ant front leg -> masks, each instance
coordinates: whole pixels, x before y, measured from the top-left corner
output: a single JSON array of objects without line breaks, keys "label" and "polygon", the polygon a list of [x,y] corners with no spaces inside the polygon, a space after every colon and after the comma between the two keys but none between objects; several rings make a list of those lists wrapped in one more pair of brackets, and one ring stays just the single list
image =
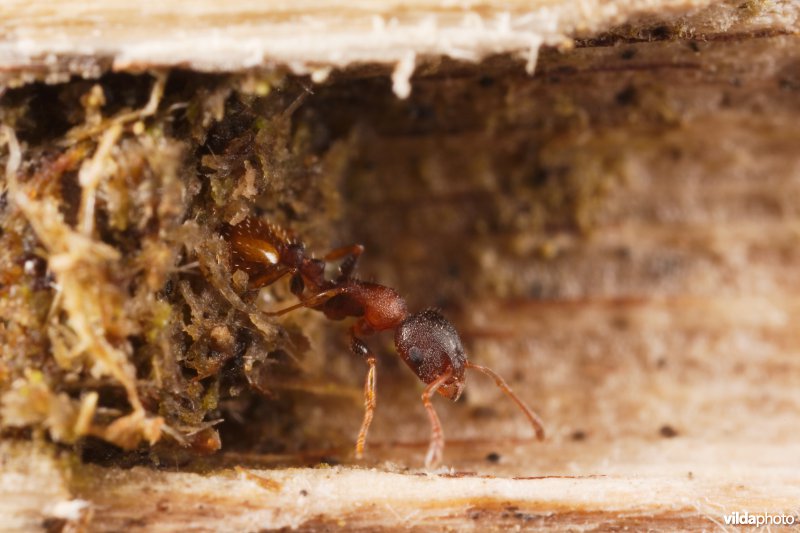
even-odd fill
[{"label": "ant front leg", "polygon": [[351,245],[335,249],[326,254],[323,259],[327,262],[334,261],[344,258],[339,270],[340,272],[337,278],[340,281],[350,279],[355,269],[358,259],[364,250],[364,246],[359,244]]},{"label": "ant front leg", "polygon": [[355,354],[364,358],[369,367],[364,387],[365,403],[365,412],[361,427],[357,438],[356,447],[356,459],[363,459],[366,438],[368,431],[372,421],[377,402],[376,389],[376,359],[367,346],[357,335],[371,332],[371,330],[364,320],[360,319],[351,329],[351,349]]},{"label": "ant front leg", "polygon": [[422,395],[422,400],[430,421],[432,428],[431,440],[425,461],[426,468],[433,468],[439,465],[442,459],[445,442],[442,427],[439,419],[432,405],[431,399],[435,392],[451,378],[452,374],[452,370],[448,370],[447,372],[429,384],[425,389]]}]

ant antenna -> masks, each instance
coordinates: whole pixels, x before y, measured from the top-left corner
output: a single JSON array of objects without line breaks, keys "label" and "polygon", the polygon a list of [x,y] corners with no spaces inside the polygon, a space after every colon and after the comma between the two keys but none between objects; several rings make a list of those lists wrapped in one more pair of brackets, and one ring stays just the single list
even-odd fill
[{"label": "ant antenna", "polygon": [[479,371],[494,379],[497,386],[512,400],[513,400],[528,419],[535,431],[537,440],[544,440],[545,433],[542,421],[511,389],[502,377],[489,368],[466,361],[466,368],[474,369]]}]

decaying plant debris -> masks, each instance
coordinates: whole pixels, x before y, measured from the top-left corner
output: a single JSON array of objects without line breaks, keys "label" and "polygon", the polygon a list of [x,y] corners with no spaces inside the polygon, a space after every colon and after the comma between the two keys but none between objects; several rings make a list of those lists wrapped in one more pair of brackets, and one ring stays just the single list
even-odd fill
[{"label": "decaying plant debris", "polygon": [[[218,424],[225,423],[237,442],[256,440],[266,450],[285,448],[303,428],[285,429],[297,416],[274,395],[274,386],[304,389],[358,399],[357,390],[307,378],[286,381],[285,373],[301,375],[320,360],[302,363],[306,331],[285,329],[260,312],[256,294],[246,292],[246,274],[229,269],[227,247],[217,230],[223,222],[235,224],[248,215],[263,215],[283,223],[313,245],[327,242],[337,230],[340,176],[349,176],[343,186],[357,203],[378,192],[360,177],[374,153],[358,118],[337,115],[336,99],[349,97],[334,88],[323,96],[321,109],[302,106],[312,96],[307,81],[271,75],[212,76],[178,73],[137,76],[109,75],[97,82],[77,81],[54,86],[36,85],[8,92],[3,109],[6,185],[2,216],[4,277],[3,326],[2,427],[43,429],[54,441],[71,444],[89,435],[130,451],[145,443],[208,453],[221,448]],[[551,156],[526,144],[504,147],[497,157],[500,168],[518,168],[505,178],[509,205],[492,215],[495,226],[535,231],[556,226],[588,231],[592,208],[608,189],[623,183],[614,156],[596,155],[582,162],[570,148]],[[541,128],[544,136],[556,131],[576,139],[586,125],[568,109]],[[421,267],[413,269],[421,278],[404,283],[415,294],[428,294],[439,282]],[[417,103],[399,106],[393,127],[403,130]],[[393,106],[394,96],[383,81],[372,106]],[[265,407],[273,423],[248,424],[248,413]],[[466,118],[489,131],[494,114]],[[432,258],[427,268],[442,271],[441,256]],[[323,113],[323,126],[309,119]],[[43,125],[39,113],[54,115]],[[373,246],[379,255],[386,242]],[[448,303],[441,299],[419,305]],[[559,182],[547,177],[559,172]]]},{"label": "decaying plant debris", "polygon": [[[291,116],[307,94],[305,87],[274,78],[207,78],[198,88],[188,75],[112,76],[98,82],[76,82],[53,87],[35,86],[7,94],[2,111],[6,177],[2,207],[2,315],[0,373],[3,429],[30,427],[46,431],[57,442],[72,443],[85,436],[96,437],[128,450],[142,443],[172,442],[206,453],[220,448],[216,424],[230,412],[244,412],[259,394],[269,394],[268,371],[277,358],[295,359],[300,346],[259,311],[251,295],[242,294],[247,281],[233,276],[227,262],[227,248],[215,231],[222,221],[235,223],[246,214],[261,211],[291,219],[301,229],[306,215],[297,205],[315,205],[325,211],[324,180],[318,180],[312,135]],[[46,125],[37,121],[40,111],[54,114]]]},{"label": "decaying plant debris", "polygon": [[[410,96],[398,99],[396,63],[320,70],[310,79],[269,70],[223,75],[171,70],[102,74],[105,57],[84,72],[76,60],[56,56],[52,71],[8,71],[19,85],[0,98],[0,437],[0,510],[23,528],[84,525],[96,529],[323,527],[335,524],[366,528],[618,527],[713,528],[731,511],[795,512],[800,474],[796,433],[798,406],[797,312],[798,208],[797,153],[800,74],[796,2],[718,2],[685,17],[656,16],[578,39],[575,49],[542,49],[534,77],[510,51],[476,64],[419,56]],[[417,472],[430,430],[419,402],[419,384],[392,355],[391,342],[378,336],[368,340],[379,356],[379,403],[364,464],[327,467],[349,459],[362,410],[363,363],[348,354],[343,327],[305,310],[272,321],[261,312],[293,298],[281,282],[256,295],[244,291],[245,277],[230,270],[218,227],[248,214],[270,218],[297,233],[316,255],[351,241],[366,244],[359,274],[399,289],[414,310],[437,305],[458,326],[473,361],[497,368],[546,421],[548,440],[533,444],[513,407],[499,400],[492,385],[473,378],[459,404],[436,403],[448,441],[445,472]]]}]

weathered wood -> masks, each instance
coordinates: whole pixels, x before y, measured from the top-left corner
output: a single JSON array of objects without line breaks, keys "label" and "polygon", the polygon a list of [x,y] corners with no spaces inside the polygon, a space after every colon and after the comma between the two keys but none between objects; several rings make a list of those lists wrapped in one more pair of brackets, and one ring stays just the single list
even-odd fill
[{"label": "weathered wood", "polygon": [[[593,529],[646,528],[706,530],[724,527],[724,515],[733,512],[796,514],[800,493],[800,358],[797,332],[800,171],[800,50],[796,3],[771,2],[761,5],[715,4],[703,12],[647,18],[643,40],[634,26],[591,35],[575,51],[542,53],[535,77],[526,76],[519,61],[505,56],[476,65],[446,62],[419,72],[408,100],[397,101],[390,82],[361,69],[338,74],[315,89],[304,108],[330,136],[330,147],[320,162],[324,178],[343,185],[341,215],[323,231],[367,244],[362,271],[402,291],[414,308],[438,304],[455,317],[473,360],[496,368],[547,421],[548,441],[536,444],[520,415],[482,376],[471,376],[466,399],[454,405],[436,400],[448,440],[443,471],[418,472],[429,433],[415,380],[380,341],[379,400],[365,465],[290,469],[320,462],[348,462],[361,408],[357,400],[364,366],[343,354],[342,329],[311,313],[299,320],[315,344],[308,364],[340,387],[339,396],[298,394],[294,399],[298,422],[309,429],[305,452],[271,456],[224,442],[220,456],[200,462],[131,469],[81,465],[26,443],[0,447],[0,527],[10,530],[63,527],[96,531],[256,530],[264,528],[433,529]],[[328,68],[366,61],[395,65],[407,54],[448,54],[464,60],[528,48],[535,38],[553,44],[580,28],[607,28],[655,2],[514,4],[503,7],[522,28],[501,42],[487,29],[465,53],[455,39],[471,19],[458,7],[435,5],[437,30],[425,25],[429,3],[356,5],[358,16],[344,19],[339,4],[246,5],[247,16],[193,3],[206,14],[186,28],[183,41],[165,30],[187,6],[169,2],[144,34],[144,10],[102,10],[99,4],[61,3],[59,10],[11,1],[0,51],[6,83],[178,63],[211,70],[282,65],[323,78]],[[660,22],[685,39],[649,41]],[[393,8],[403,11],[372,40],[372,16],[389,22]],[[470,5],[484,22],[502,16],[488,4]],[[297,33],[323,20],[319,34],[298,45]],[[706,4],[661,2],[663,9]],[[141,37],[151,33],[170,34],[161,41]],[[415,39],[421,27],[434,40]]]},{"label": "weathered wood", "polygon": [[[69,469],[42,452],[3,449],[6,461],[10,453],[24,453],[28,458],[25,469],[0,471],[0,487],[4,488],[3,504],[6,531],[30,531],[45,526],[67,525],[74,530],[88,523],[90,531],[207,531],[256,530],[292,527],[303,531],[342,527],[358,531],[391,529],[432,530],[441,531],[455,529],[500,530],[515,527],[560,531],[569,528],[606,530],[619,527],[694,530],[724,529],[724,515],[736,511],[784,514],[796,512],[800,481],[797,469],[787,469],[780,459],[783,448],[758,446],[757,451],[769,458],[756,465],[748,464],[753,449],[736,445],[670,441],[650,444],[652,453],[671,463],[671,469],[629,460],[641,451],[641,446],[615,448],[619,466],[599,469],[603,474],[558,474],[530,477],[515,464],[482,467],[483,472],[401,472],[386,464],[374,470],[344,467],[281,469],[217,469],[213,474],[161,471],[137,467],[131,470],[109,470],[97,467],[83,467],[78,474],[69,475]],[[586,444],[546,445],[549,453],[585,455]],[[674,460],[689,443],[695,453],[689,464]],[[456,447],[452,451],[468,453],[467,448]],[[611,450],[593,450],[598,456]]]},{"label": "weathered wood", "polygon": [[707,0],[585,0],[581,2],[552,0],[500,2],[474,1],[453,3],[424,0],[412,2],[265,2],[243,1],[222,4],[212,1],[127,2],[94,0],[62,1],[57,4],[7,0],[0,7],[0,83],[15,85],[34,80],[64,81],[71,75],[94,77],[107,70],[134,71],[159,67],[177,67],[211,71],[234,71],[257,68],[286,68],[297,74],[312,73],[315,80],[324,80],[333,69],[361,64],[382,64],[394,67],[395,92],[405,97],[410,91],[408,80],[417,62],[444,56],[473,62],[490,55],[509,53],[523,55],[531,72],[541,45],[570,47],[573,35],[587,36],[638,17],[679,24],[686,30],[713,33],[741,29],[789,29],[798,16],[791,0],[777,0],[740,9],[738,3]]}]

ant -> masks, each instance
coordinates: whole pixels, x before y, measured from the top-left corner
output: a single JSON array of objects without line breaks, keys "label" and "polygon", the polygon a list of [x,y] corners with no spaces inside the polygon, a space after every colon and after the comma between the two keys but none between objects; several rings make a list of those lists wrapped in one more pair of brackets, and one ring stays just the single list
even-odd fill
[{"label": "ant", "polygon": [[[290,274],[290,291],[301,300],[299,304],[266,314],[278,316],[303,307],[321,311],[328,319],[337,320],[353,317],[358,319],[350,329],[351,351],[364,359],[369,367],[364,388],[365,400],[365,413],[356,444],[356,458],[362,459],[367,435],[376,405],[376,359],[361,337],[380,331],[394,330],[396,350],[403,360],[426,386],[421,397],[432,427],[432,435],[425,461],[426,467],[431,468],[440,463],[444,447],[444,438],[441,424],[430,400],[435,392],[456,402],[465,387],[465,369],[474,369],[491,377],[499,388],[514,401],[531,423],[539,440],[545,438],[541,419],[515,394],[501,377],[491,369],[469,362],[456,328],[438,311],[430,308],[410,315],[404,299],[392,288],[354,278],[353,273],[364,246],[356,244],[335,249],[319,259],[307,255],[304,244],[282,228],[257,218],[247,218],[238,224],[223,226],[222,234],[229,243],[232,271],[241,270],[248,274],[248,289],[260,289]],[[325,278],[325,264],[333,261],[341,261],[338,275],[330,280]]]}]

